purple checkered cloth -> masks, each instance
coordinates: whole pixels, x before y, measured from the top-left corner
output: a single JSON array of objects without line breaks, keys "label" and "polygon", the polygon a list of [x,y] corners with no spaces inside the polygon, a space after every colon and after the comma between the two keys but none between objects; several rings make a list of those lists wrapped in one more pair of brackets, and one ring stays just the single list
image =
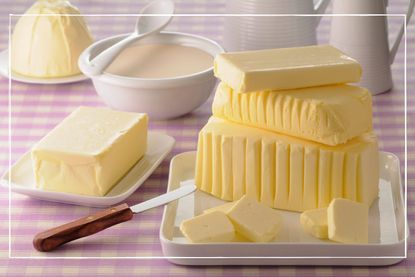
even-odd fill
[{"label": "purple checkered cloth", "polygon": [[[9,202],[8,190],[0,188],[0,276],[57,276],[61,275],[76,276],[130,276],[139,275],[162,276],[272,276],[288,275],[295,276],[320,276],[324,275],[347,276],[415,276],[415,241],[411,238],[408,243],[408,258],[397,265],[382,268],[370,267],[256,267],[230,266],[194,267],[176,266],[161,258],[151,258],[163,256],[159,240],[159,230],[163,208],[153,209],[135,216],[134,220],[116,226],[98,234],[68,245],[58,251],[50,253],[38,253],[32,247],[32,238],[39,231],[74,220],[97,210],[92,208],[41,201],[17,194],[11,193],[11,212],[8,208]],[[0,172],[3,172],[36,142],[79,105],[104,106],[89,80],[77,83],[61,85],[34,85],[12,82],[10,98],[8,79],[0,78]],[[396,154],[400,159],[402,169],[404,173],[405,142],[404,129],[404,47],[402,42],[393,65],[394,88],[390,92],[373,97],[374,128],[379,137],[381,149]],[[149,128],[176,137],[177,142],[172,152],[147,181],[126,201],[130,204],[139,203],[165,192],[167,183],[169,162],[172,157],[181,152],[195,150],[198,132],[210,115],[211,97],[205,104],[187,116],[167,121],[152,121]],[[167,29],[203,35],[221,43],[224,17],[210,17],[196,16],[200,13],[225,13],[225,1],[215,0],[196,1],[176,0],[176,13],[196,14],[191,17],[176,17]],[[411,232],[415,232],[415,39],[415,19],[408,25],[407,50],[408,78],[407,82],[408,156],[408,220]],[[130,32],[134,27],[135,17],[115,16],[111,17],[86,17],[87,22],[96,40],[112,35]],[[72,0],[84,14],[135,13],[147,2],[125,0],[115,1],[93,0],[88,1]],[[0,50],[8,47],[9,13],[22,14],[34,1],[24,0],[2,0],[0,7]],[[329,18],[324,18],[318,29],[319,42],[327,42],[330,27]],[[408,0],[389,1],[389,12],[404,13]],[[400,26],[403,18],[390,18],[390,35],[393,38]],[[9,144],[9,100],[11,104],[11,144]],[[59,257],[56,259],[35,259],[39,257]],[[12,27],[18,18],[12,17]],[[126,257],[143,257],[138,260]],[[118,257],[115,259],[105,259],[104,257]],[[12,221],[9,227],[9,212]]]}]

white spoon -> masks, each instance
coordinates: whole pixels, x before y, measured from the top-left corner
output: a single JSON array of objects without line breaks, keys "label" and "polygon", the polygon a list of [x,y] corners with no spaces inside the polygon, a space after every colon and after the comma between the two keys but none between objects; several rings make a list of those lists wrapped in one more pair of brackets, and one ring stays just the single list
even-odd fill
[{"label": "white spoon", "polygon": [[90,67],[84,68],[86,75],[100,75],[122,51],[126,47],[133,42],[149,35],[160,31],[171,21],[174,10],[174,3],[170,0],[155,0],[146,5],[140,12],[140,14],[158,14],[153,16],[140,16],[137,20],[135,28],[135,31],[125,38],[98,54],[90,63]]}]

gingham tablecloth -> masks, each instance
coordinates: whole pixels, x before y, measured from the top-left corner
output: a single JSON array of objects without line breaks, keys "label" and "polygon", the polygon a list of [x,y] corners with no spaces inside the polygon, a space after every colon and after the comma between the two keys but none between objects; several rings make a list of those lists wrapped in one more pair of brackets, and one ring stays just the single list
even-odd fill
[{"label": "gingham tablecloth", "polygon": [[[164,259],[152,258],[162,256],[159,240],[159,228],[163,208],[157,208],[135,216],[134,220],[114,227],[77,243],[67,245],[65,249],[45,254],[34,251],[31,244],[34,233],[79,218],[97,209],[41,201],[17,194],[11,194],[11,235],[9,241],[9,198],[7,189],[0,188],[0,276],[21,276],[25,275],[54,276],[62,275],[79,276],[125,276],[140,275],[163,276],[273,276],[277,275],[306,276],[334,275],[339,276],[415,276],[415,241],[410,238],[408,248],[408,259],[395,266],[377,268],[365,267],[254,267],[189,267],[172,265]],[[90,81],[64,85],[32,85],[12,82],[10,98],[7,78],[0,78],[0,172],[4,172],[9,166],[9,161],[13,163],[37,141],[74,109],[79,105],[104,106],[103,102],[96,94]],[[404,117],[404,47],[402,43],[393,66],[394,89],[388,93],[374,97],[374,127],[379,137],[381,150],[395,153],[401,160],[402,170],[404,174]],[[211,99],[188,116],[168,121],[151,121],[150,129],[163,132],[175,137],[177,142],[173,151],[148,180],[126,201],[131,205],[161,194],[166,190],[169,161],[175,154],[196,149],[197,133],[210,115]],[[195,13],[194,17],[175,18],[167,29],[199,34],[221,42],[224,17],[200,17],[196,13],[225,13],[225,1],[204,1],[176,0],[176,13]],[[408,88],[407,102],[408,112],[408,217],[411,233],[415,232],[415,27],[413,19],[408,28],[407,46]],[[135,13],[144,5],[145,1],[72,0],[84,14]],[[116,34],[130,32],[134,26],[135,18],[123,16],[109,17],[90,17],[86,19],[96,39]],[[0,50],[8,46],[9,13],[23,13],[32,3],[27,0],[2,0],[0,6]],[[324,18],[318,30],[320,43],[328,40],[329,18]],[[408,1],[404,0],[389,1],[390,12],[403,13]],[[402,19],[390,19],[390,35],[394,37]],[[11,158],[9,154],[9,99],[11,104]],[[88,259],[84,258],[62,259],[62,257],[119,257],[115,259]],[[38,257],[59,257],[48,259],[35,259]],[[143,257],[135,259],[125,257]]]}]

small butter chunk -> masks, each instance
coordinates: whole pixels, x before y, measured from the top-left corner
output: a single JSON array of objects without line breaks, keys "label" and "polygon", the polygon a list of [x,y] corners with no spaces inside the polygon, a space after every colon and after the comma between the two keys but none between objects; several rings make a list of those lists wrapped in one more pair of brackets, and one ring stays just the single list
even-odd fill
[{"label": "small butter chunk", "polygon": [[235,203],[236,202],[230,202],[217,206],[204,210],[203,213],[210,213],[216,211],[220,211],[226,213],[232,208]]},{"label": "small butter chunk", "polygon": [[329,206],[327,211],[328,219],[328,235],[330,240],[345,243],[368,243],[368,205],[346,199],[338,198],[337,199],[333,199]]},{"label": "small butter chunk", "polygon": [[327,211],[327,208],[321,208],[319,209],[307,210],[300,215],[300,222],[304,230],[312,235],[317,238],[323,239],[327,239],[328,237]]},{"label": "small butter chunk", "polygon": [[336,85],[276,91],[262,91],[250,93],[238,93],[222,82],[217,88],[212,107],[212,115],[242,124],[265,129],[333,146],[345,143],[351,139],[372,130],[372,102],[371,93],[366,89],[360,87],[348,85]]},{"label": "small butter chunk", "polygon": [[214,72],[216,76],[231,87],[238,92],[252,92],[266,90],[271,90],[292,89],[326,85],[359,82],[361,75],[361,67],[359,63],[339,50],[329,45],[312,46],[259,50],[253,51],[226,53],[219,54],[215,59],[214,64]]},{"label": "small butter chunk", "polygon": [[93,41],[91,34],[85,22],[78,9],[69,3],[69,1],[59,0],[38,0],[26,11],[25,15],[20,17],[14,28],[11,40],[11,67],[14,72],[27,76],[42,77],[61,77],[80,74],[78,66],[78,58],[84,49],[88,47]]},{"label": "small butter chunk", "polygon": [[232,223],[225,213],[218,211],[214,211],[214,212],[203,214],[187,220],[182,222],[180,226],[180,229],[186,238],[190,241],[194,243],[217,242],[227,242],[235,240],[235,231],[234,227]]},{"label": "small butter chunk", "polygon": [[67,117],[33,147],[31,153],[34,172],[37,187],[43,190],[54,191],[93,196],[104,196],[128,171],[144,154],[147,148],[147,134],[148,116],[144,114],[115,111],[107,108],[79,107]]},{"label": "small butter chunk", "polygon": [[268,242],[275,238],[278,234],[282,226],[282,218],[279,212],[260,203],[246,196],[244,196],[235,203],[233,207],[229,210],[228,215],[234,224],[237,233],[239,233],[250,240],[256,242]]}]

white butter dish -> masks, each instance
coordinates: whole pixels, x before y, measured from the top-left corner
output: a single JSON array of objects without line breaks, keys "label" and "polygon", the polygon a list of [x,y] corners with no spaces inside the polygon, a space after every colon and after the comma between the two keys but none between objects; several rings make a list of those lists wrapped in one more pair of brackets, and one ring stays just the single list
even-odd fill
[{"label": "white butter dish", "polygon": [[172,149],[175,142],[174,138],[161,133],[148,132],[148,147],[144,157],[139,160],[128,172],[106,195],[101,197],[97,196],[80,195],[61,192],[56,192],[43,190],[36,188],[30,152],[25,153],[0,179],[1,185],[8,188],[10,183],[10,191],[34,197],[38,199],[56,202],[95,207],[104,207],[114,205],[124,200],[137,190],[142,184],[152,173],[164,159]]},{"label": "white butter dish", "polygon": [[[207,209],[225,202],[203,192],[199,191],[169,204],[165,207],[160,232],[160,239],[164,255],[172,263],[187,265],[358,265],[373,266],[393,264],[405,259],[405,244],[409,231],[405,232],[405,214],[398,157],[390,153],[380,152],[380,163],[379,198],[372,204],[369,214],[369,244],[342,244],[315,238],[303,231],[299,221],[300,213],[285,211],[281,211],[283,218],[283,226],[280,234],[274,241],[267,243],[236,242],[228,243],[206,243],[194,244],[187,242],[179,229],[180,223],[184,220],[200,214]],[[194,178],[194,172],[196,152],[186,152],[176,156],[171,160],[168,190],[176,189],[182,181]]]}]

